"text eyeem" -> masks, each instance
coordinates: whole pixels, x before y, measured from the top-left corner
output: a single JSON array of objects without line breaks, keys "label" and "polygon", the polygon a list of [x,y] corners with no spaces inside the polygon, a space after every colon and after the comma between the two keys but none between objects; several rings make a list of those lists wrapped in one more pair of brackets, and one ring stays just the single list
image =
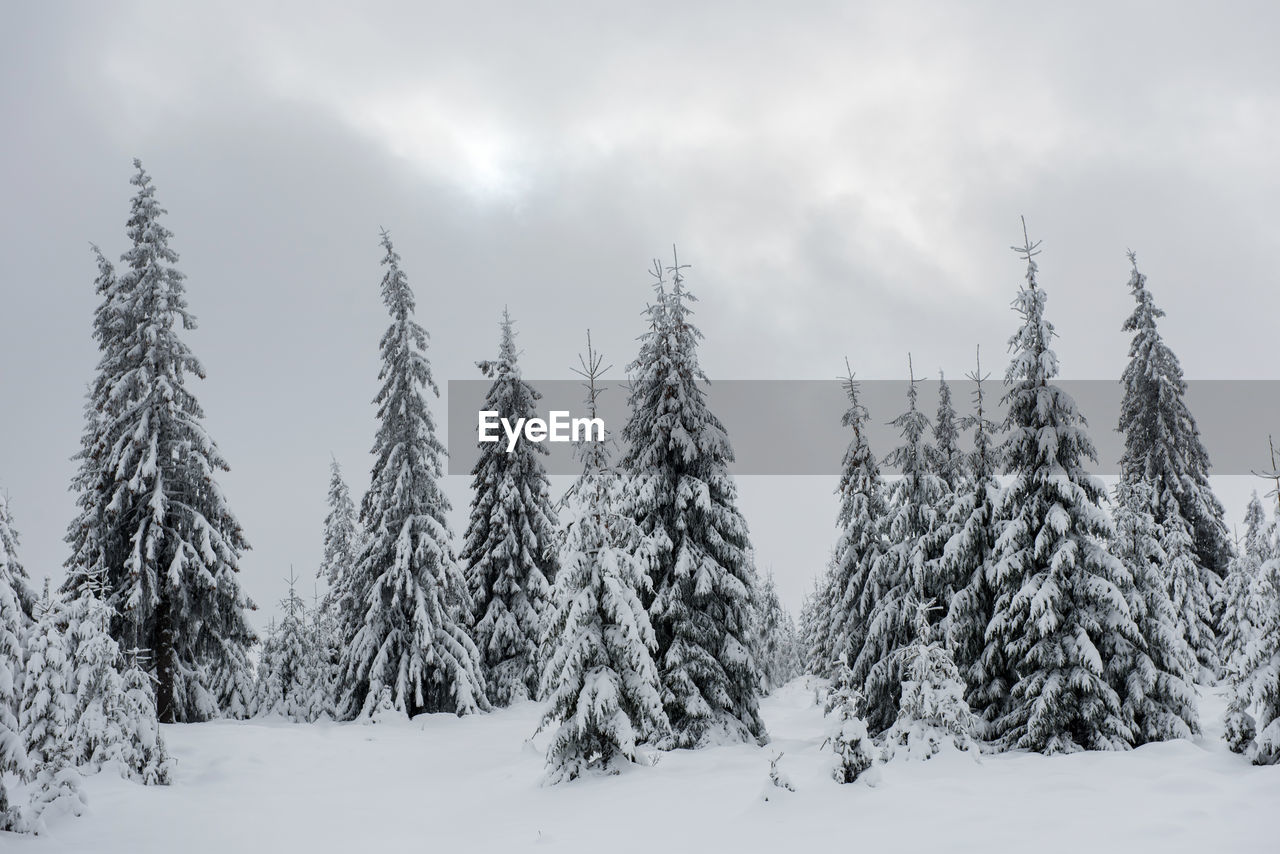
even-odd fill
[{"label": "text eyeem", "polygon": [[491,443],[500,441],[499,429],[506,435],[507,453],[512,453],[521,435],[528,441],[538,443],[545,441],[558,442],[604,441],[605,426],[602,418],[571,418],[568,411],[549,411],[547,421],[540,418],[517,418],[514,424],[495,410],[480,410],[478,414],[478,442]]}]

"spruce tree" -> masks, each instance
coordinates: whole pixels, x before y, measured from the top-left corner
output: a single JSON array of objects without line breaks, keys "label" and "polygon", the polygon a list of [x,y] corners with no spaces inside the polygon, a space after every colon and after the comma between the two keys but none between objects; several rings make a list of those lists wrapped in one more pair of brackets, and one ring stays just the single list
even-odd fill
[{"label": "spruce tree", "polygon": [[21,590],[27,590],[27,579],[16,552],[18,538],[12,527],[5,495],[0,492],[0,831],[22,829],[21,804],[14,802],[8,781],[26,776],[28,769],[26,746],[19,720],[19,711],[22,694],[21,678],[24,670],[24,652],[22,640],[28,618],[23,609]]},{"label": "spruce tree", "polygon": [[813,671],[826,676],[834,662],[843,658],[855,662],[862,653],[872,602],[866,595],[866,587],[873,567],[885,549],[882,529],[887,515],[887,506],[878,464],[868,444],[865,428],[870,415],[859,400],[859,386],[846,359],[847,376],[842,383],[850,404],[842,417],[842,425],[851,429],[852,435],[844,455],[841,477],[837,490],[840,500],[837,524],[840,532],[826,586],[820,597],[828,625],[822,634],[826,643],[817,662],[821,669]]},{"label": "spruce tree", "polygon": [[415,300],[388,233],[384,231],[382,296],[392,321],[381,341],[381,388],[375,399],[380,424],[372,451],[375,457],[370,486],[362,502],[360,522],[366,535],[351,580],[352,598],[361,613],[354,635],[344,638],[340,670],[340,707],[345,718],[372,713],[386,688],[396,711],[406,714],[446,711],[464,714],[488,708],[479,654],[464,624],[470,605],[464,577],[453,554],[447,518],[449,503],[441,488],[443,449],[424,395],[427,390],[439,396],[426,355],[427,333],[413,318]]},{"label": "spruce tree", "polygon": [[[133,403],[117,385],[138,357],[130,351],[130,335],[137,323],[128,313],[131,294],[127,289],[137,285],[137,275],[117,277],[113,266],[96,244],[91,246],[99,270],[93,286],[101,299],[93,315],[93,335],[99,350],[99,363],[84,406],[85,426],[80,449],[74,458],[80,462],[70,488],[77,494],[78,514],[69,526],[66,539],[73,552],[66,563],[69,575],[61,590],[75,597],[83,586],[99,587],[111,575],[110,567],[122,567],[128,555],[128,534],[123,519],[129,515],[116,485],[117,475],[107,464],[129,423],[121,416]],[[112,622],[113,637],[125,636],[125,616],[117,613]]]},{"label": "spruce tree", "polygon": [[[1254,636],[1247,644],[1231,680],[1231,696],[1226,723],[1226,737],[1232,750],[1248,754],[1255,765],[1280,765],[1280,556],[1273,552],[1260,569],[1252,589],[1257,621]],[[1272,444],[1272,472],[1267,475],[1276,481],[1276,489],[1268,493],[1280,503],[1280,468],[1276,468],[1276,453]]]},{"label": "spruce tree", "polygon": [[1231,693],[1225,724],[1225,737],[1232,751],[1246,754],[1256,765],[1280,765],[1280,559],[1274,557],[1263,566],[1254,586],[1258,620],[1256,635],[1248,644],[1235,672],[1231,674]]},{"label": "spruce tree", "polygon": [[830,745],[835,757],[832,773],[833,779],[842,784],[852,783],[875,763],[874,745],[868,733],[866,722],[861,716],[862,698],[846,660],[840,660],[833,678],[832,691],[827,704],[828,730],[825,745]]},{"label": "spruce tree", "polygon": [[1005,462],[1010,480],[996,509],[997,537],[992,576],[995,595],[994,615],[988,631],[988,643],[998,644],[1010,671],[990,677],[1010,686],[1005,712],[994,720],[990,733],[1006,746],[1052,753],[1091,749],[1124,749],[1132,738],[1118,695],[1106,679],[1107,664],[1122,643],[1142,643],[1122,592],[1129,582],[1124,565],[1106,550],[1113,528],[1102,506],[1105,487],[1084,468],[1097,457],[1074,401],[1053,381],[1059,369],[1051,344],[1055,331],[1045,317],[1045,292],[1037,283],[1036,246],[1028,240],[1015,249],[1027,262],[1026,281],[1013,304],[1023,323],[1010,342],[1012,357],[1006,376]]},{"label": "spruce tree", "polygon": [[[130,676],[130,670],[136,667],[136,655],[128,663],[108,631],[113,612],[97,587],[85,586],[77,598],[64,605],[60,621],[65,624],[72,678],[73,706],[72,753],[74,764],[98,770],[106,763],[115,762],[121,775],[147,785],[168,785],[170,764],[157,723],[154,697],[146,674]],[[139,702],[133,683],[140,678],[147,680],[146,702]]]},{"label": "spruce tree", "polygon": [[1200,731],[1195,690],[1192,684],[1197,668],[1195,655],[1181,633],[1176,611],[1166,589],[1163,569],[1169,557],[1163,545],[1166,540],[1150,511],[1153,485],[1144,481],[1121,481],[1116,487],[1114,521],[1116,531],[1112,551],[1126,566],[1130,581],[1125,591],[1129,612],[1139,631],[1142,644],[1122,643],[1108,665],[1112,683],[1122,699],[1125,714],[1132,727],[1134,744],[1190,737]]},{"label": "spruce tree", "polygon": [[877,558],[862,594],[868,614],[865,641],[853,667],[854,676],[862,686],[866,704],[866,719],[873,733],[883,732],[896,720],[903,681],[903,650],[915,641],[915,602],[946,599],[938,588],[935,563],[941,552],[938,534],[945,516],[947,492],[945,482],[930,469],[929,419],[918,407],[918,383],[911,369],[907,395],[909,408],[891,423],[899,428],[903,442],[887,460],[902,473],[891,489],[884,528],[887,550]]},{"label": "spruce tree", "polygon": [[44,827],[44,816],[49,811],[67,811],[80,816],[85,804],[74,754],[73,733],[75,716],[74,683],[64,637],[58,627],[59,615],[50,600],[47,585],[45,595],[37,607],[37,618],[29,632],[21,711],[21,721],[26,751],[35,777],[31,793],[31,827],[38,831]]},{"label": "spruce tree", "polygon": [[273,616],[268,624],[258,661],[251,705],[253,717],[283,716],[282,701],[284,691],[281,682],[281,669],[276,661],[280,654],[281,642],[279,625]]},{"label": "spruce tree", "polygon": [[356,601],[352,582],[361,545],[361,536],[355,506],[337,460],[332,458],[330,466],[330,479],[327,499],[328,511],[324,520],[322,561],[316,577],[325,584],[325,591],[313,610],[311,627],[312,642],[317,653],[318,676],[311,697],[312,718],[337,716],[337,688],[343,638],[354,637],[364,613]]},{"label": "spruce tree", "polygon": [[959,431],[956,414],[953,406],[950,387],[940,370],[938,391],[939,400],[933,427],[933,444],[929,446],[930,466],[934,473],[943,480],[949,493],[954,492],[960,485],[965,474],[965,459],[959,448]]},{"label": "spruce tree", "polygon": [[[480,455],[473,469],[473,496],[470,518],[460,559],[466,568],[476,621],[473,634],[483,660],[491,702],[504,706],[519,700],[537,697],[539,676],[538,645],[550,597],[550,581],[555,573],[553,546],[557,518],[549,496],[549,483],[541,457],[549,452],[542,443],[518,441],[510,453],[502,442],[479,443]],[[504,308],[498,358],[478,363],[482,372],[493,379],[482,407],[513,423],[536,416],[540,393],[521,377],[513,323]]]},{"label": "spruce tree", "polygon": [[753,647],[753,655],[757,662],[761,694],[768,694],[785,684],[800,673],[798,648],[799,642],[791,615],[783,608],[779,599],[773,572],[767,572],[757,588],[756,616]]},{"label": "spruce tree", "polygon": [[331,458],[329,487],[327,496],[328,510],[324,520],[323,543],[323,557],[316,576],[326,585],[326,591],[319,608],[338,626],[344,627],[347,635],[353,635],[361,612],[353,598],[350,585],[360,548],[361,540],[355,506],[337,460]]},{"label": "spruce tree", "polygon": [[104,762],[117,758],[124,738],[122,715],[123,682],[119,668],[120,648],[108,632],[113,609],[91,588],[85,587],[77,598],[65,604],[64,613],[72,677],[70,689],[74,697],[74,715],[73,752],[75,764],[99,768]]},{"label": "spruce tree", "polygon": [[1254,586],[1264,564],[1274,556],[1272,537],[1272,527],[1268,522],[1265,511],[1255,490],[1247,506],[1245,516],[1245,533],[1236,556],[1232,559],[1220,596],[1218,611],[1220,654],[1226,672],[1229,676],[1240,671],[1248,644],[1254,637],[1259,620],[1257,604],[1253,596]]},{"label": "spruce tree", "polygon": [[314,645],[306,605],[296,592],[296,577],[290,575],[287,597],[281,601],[282,618],[266,644],[260,664],[257,697],[257,714],[262,715],[278,715],[296,722],[307,722],[315,719],[314,702],[317,681],[321,678],[320,656],[325,651]]},{"label": "spruce tree", "polygon": [[311,619],[306,627],[309,648],[312,652],[313,677],[310,682],[306,704],[307,720],[333,719],[337,718],[337,689],[342,646],[338,620],[318,601],[310,611]]},{"label": "spruce tree", "polygon": [[994,612],[994,593],[991,576],[997,533],[994,524],[995,509],[1000,500],[999,455],[995,442],[998,428],[986,415],[983,384],[987,377],[981,373],[980,358],[974,372],[967,375],[974,384],[974,412],[960,420],[960,429],[973,431],[973,450],[964,458],[964,474],[949,510],[946,527],[950,535],[938,564],[938,573],[953,583],[956,591],[950,602],[944,623],[947,642],[966,687],[966,700],[974,716],[975,733],[982,736],[1010,687],[1000,678],[1008,671],[999,650],[988,646],[985,636]]},{"label": "spruce tree", "polygon": [[[1165,490],[1162,496],[1152,499],[1152,512],[1161,533],[1161,548],[1164,553],[1163,570],[1170,600],[1182,634],[1193,651],[1199,664],[1200,675],[1210,682],[1221,670],[1213,611],[1215,600],[1220,598],[1221,579],[1197,564],[1194,535],[1190,524],[1181,516],[1172,492]],[[1155,493],[1159,487],[1153,483],[1151,493]]]},{"label": "spruce tree", "polygon": [[1134,253],[1130,252],[1131,274],[1128,285],[1137,305],[1122,327],[1133,334],[1128,363],[1122,377],[1124,391],[1119,426],[1125,437],[1125,450],[1120,461],[1122,480],[1145,480],[1155,487],[1150,512],[1168,538],[1166,574],[1185,637],[1195,651],[1202,667],[1212,672],[1220,669],[1213,632],[1212,604],[1222,577],[1226,575],[1232,552],[1221,505],[1209,486],[1209,460],[1194,419],[1185,403],[1186,385],[1178,359],[1161,338],[1156,321],[1165,314],[1156,306],[1146,286],[1146,278],[1138,269]]},{"label": "spruce tree", "polygon": [[[637,525],[624,511],[622,481],[610,466],[605,442],[589,442],[579,447],[583,471],[564,500],[564,525],[553,604],[547,619],[545,645],[549,649],[540,692],[550,700],[541,725],[558,724],[548,749],[546,779],[552,783],[573,779],[589,771],[616,773],[624,763],[637,761],[636,744],[662,735],[668,729],[657,666],[652,656],[657,643],[641,597],[651,586],[645,540]],[[596,417],[602,359],[592,350],[589,340],[581,372],[587,379],[590,417]]]},{"label": "spruce tree", "polygon": [[187,380],[204,377],[204,369],[183,341],[180,333],[195,327],[177,260],[150,178],[135,159],[134,196],[127,231],[133,246],[120,258],[127,269],[118,275],[101,260],[98,288],[104,299],[93,322],[102,357],[90,394],[80,471],[73,483],[82,512],[67,535],[73,549],[65,591],[75,594],[93,578],[105,577],[110,602],[120,615],[112,633],[123,646],[154,649],[157,678],[157,711],[163,721],[204,719],[219,713],[222,699],[214,686],[226,683],[247,661],[246,648],[255,641],[243,611],[253,607],[238,585],[238,562],[247,542],[213,477],[228,467],[202,424],[203,413]]},{"label": "spruce tree", "polygon": [[885,735],[885,751],[887,758],[901,757],[906,759],[927,760],[940,753],[954,751],[976,753],[976,744],[973,739],[974,720],[965,699],[965,684],[946,645],[938,640],[929,616],[930,604],[915,603],[915,642],[903,650],[904,676],[901,700],[896,720]]},{"label": "spruce tree", "polygon": [[758,678],[749,640],[751,603],[756,582],[750,561],[747,525],[737,507],[736,487],[727,467],[734,457],[725,428],[707,406],[696,348],[702,333],[690,322],[692,295],[684,286],[684,269],[677,262],[667,270],[674,278],[668,291],[660,265],[654,263],[655,299],[648,309],[649,329],[643,334],[640,355],[628,368],[631,376],[630,417],[622,432],[628,448],[622,465],[631,485],[631,512],[654,551],[654,594],[648,606],[658,646],[657,658],[663,686],[664,704],[672,729],[671,746],[694,747],[717,741],[768,740],[758,709]]},{"label": "spruce tree", "polygon": [[836,659],[830,629],[833,620],[832,593],[835,557],[834,553],[829,559],[826,569],[814,579],[812,588],[804,600],[800,614],[799,637],[803,671],[824,677],[832,672],[833,663]]},{"label": "spruce tree", "polygon": [[22,616],[22,625],[26,626],[34,616],[36,600],[36,596],[28,575],[19,558],[19,536],[16,529],[6,495],[0,490],[0,579],[8,584],[16,600]]},{"label": "spruce tree", "polygon": [[125,723],[123,762],[144,785],[168,785],[170,780],[173,761],[169,756],[155,716],[154,680],[140,662],[141,650],[128,650],[125,669],[123,673],[124,709],[122,717]]}]

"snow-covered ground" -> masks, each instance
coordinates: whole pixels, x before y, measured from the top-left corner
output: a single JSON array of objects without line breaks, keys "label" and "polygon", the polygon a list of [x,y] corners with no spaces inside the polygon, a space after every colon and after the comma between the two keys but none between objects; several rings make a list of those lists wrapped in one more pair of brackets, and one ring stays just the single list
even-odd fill
[{"label": "snow-covered ground", "polygon": [[[985,757],[978,763],[959,757],[885,767],[876,786],[835,784],[829,777],[830,754],[821,749],[824,721],[804,680],[797,680],[764,701],[762,708],[774,742],[763,748],[742,745],[663,754],[657,766],[553,787],[540,787],[544,735],[528,744],[539,714],[533,704],[473,717],[423,716],[411,723],[308,725],[268,722],[223,722],[165,727],[169,748],[178,760],[172,787],[145,788],[104,773],[86,781],[90,810],[81,818],[61,817],[39,839],[0,833],[0,851],[99,854],[382,851],[499,852],[529,849],[571,852],[795,851],[980,852],[1277,852],[1280,767],[1256,768],[1226,750],[1218,739],[1223,703],[1214,694],[1204,697],[1206,739],[1153,745],[1126,753],[1093,753],[1054,757],[1020,754]],[[797,788],[794,794],[768,785],[769,760],[781,751],[780,767]]]}]

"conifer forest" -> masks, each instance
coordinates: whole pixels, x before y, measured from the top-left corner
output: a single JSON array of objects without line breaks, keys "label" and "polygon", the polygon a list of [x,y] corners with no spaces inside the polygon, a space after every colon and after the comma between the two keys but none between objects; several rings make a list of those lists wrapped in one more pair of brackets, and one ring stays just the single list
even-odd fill
[{"label": "conifer forest", "polygon": [[840,848],[910,851],[1276,852],[1280,844],[1280,385],[1271,346],[1280,100],[1273,40],[1280,16],[1270,5],[828,4],[791,8],[726,4],[313,4],[176,6],[141,2],[15,7],[0,60],[6,273],[0,278],[0,852],[555,851],[770,851]]}]

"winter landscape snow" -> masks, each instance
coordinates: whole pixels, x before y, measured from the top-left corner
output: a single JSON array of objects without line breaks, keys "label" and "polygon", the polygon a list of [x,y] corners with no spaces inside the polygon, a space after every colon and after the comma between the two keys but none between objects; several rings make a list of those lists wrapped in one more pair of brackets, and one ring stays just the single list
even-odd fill
[{"label": "winter landscape snow", "polygon": [[555,851],[1280,852],[1280,382],[1274,376],[1277,93],[1274,42],[1280,11],[1264,4],[840,3],[361,3],[183,4],[15,3],[0,27],[0,394],[0,852],[150,852]]},{"label": "winter landscape snow", "polygon": [[[390,847],[477,851],[637,852],[776,851],[812,846],[908,852],[1033,850],[1048,852],[1274,852],[1274,805],[1280,801],[1280,776],[1229,753],[1217,738],[1224,703],[1214,692],[1203,697],[1207,734],[1199,741],[1155,744],[1124,753],[1098,752],[1052,757],[1024,753],[970,758],[959,756],[886,767],[875,785],[836,785],[830,778],[830,754],[821,748],[825,723],[807,680],[800,677],[762,701],[762,713],[775,740],[765,748],[743,745],[664,753],[657,765],[577,785],[541,787],[544,735],[529,743],[539,709],[527,703],[486,716],[429,715],[392,724],[294,724],[277,720],[165,726],[165,735],[176,760],[172,787],[139,787],[106,773],[87,782],[91,806],[84,818],[62,820],[46,838],[5,838],[6,851],[144,854],[180,848],[192,854],[259,851],[335,852]],[[769,759],[776,755],[797,791],[785,792],[768,783]]]}]

